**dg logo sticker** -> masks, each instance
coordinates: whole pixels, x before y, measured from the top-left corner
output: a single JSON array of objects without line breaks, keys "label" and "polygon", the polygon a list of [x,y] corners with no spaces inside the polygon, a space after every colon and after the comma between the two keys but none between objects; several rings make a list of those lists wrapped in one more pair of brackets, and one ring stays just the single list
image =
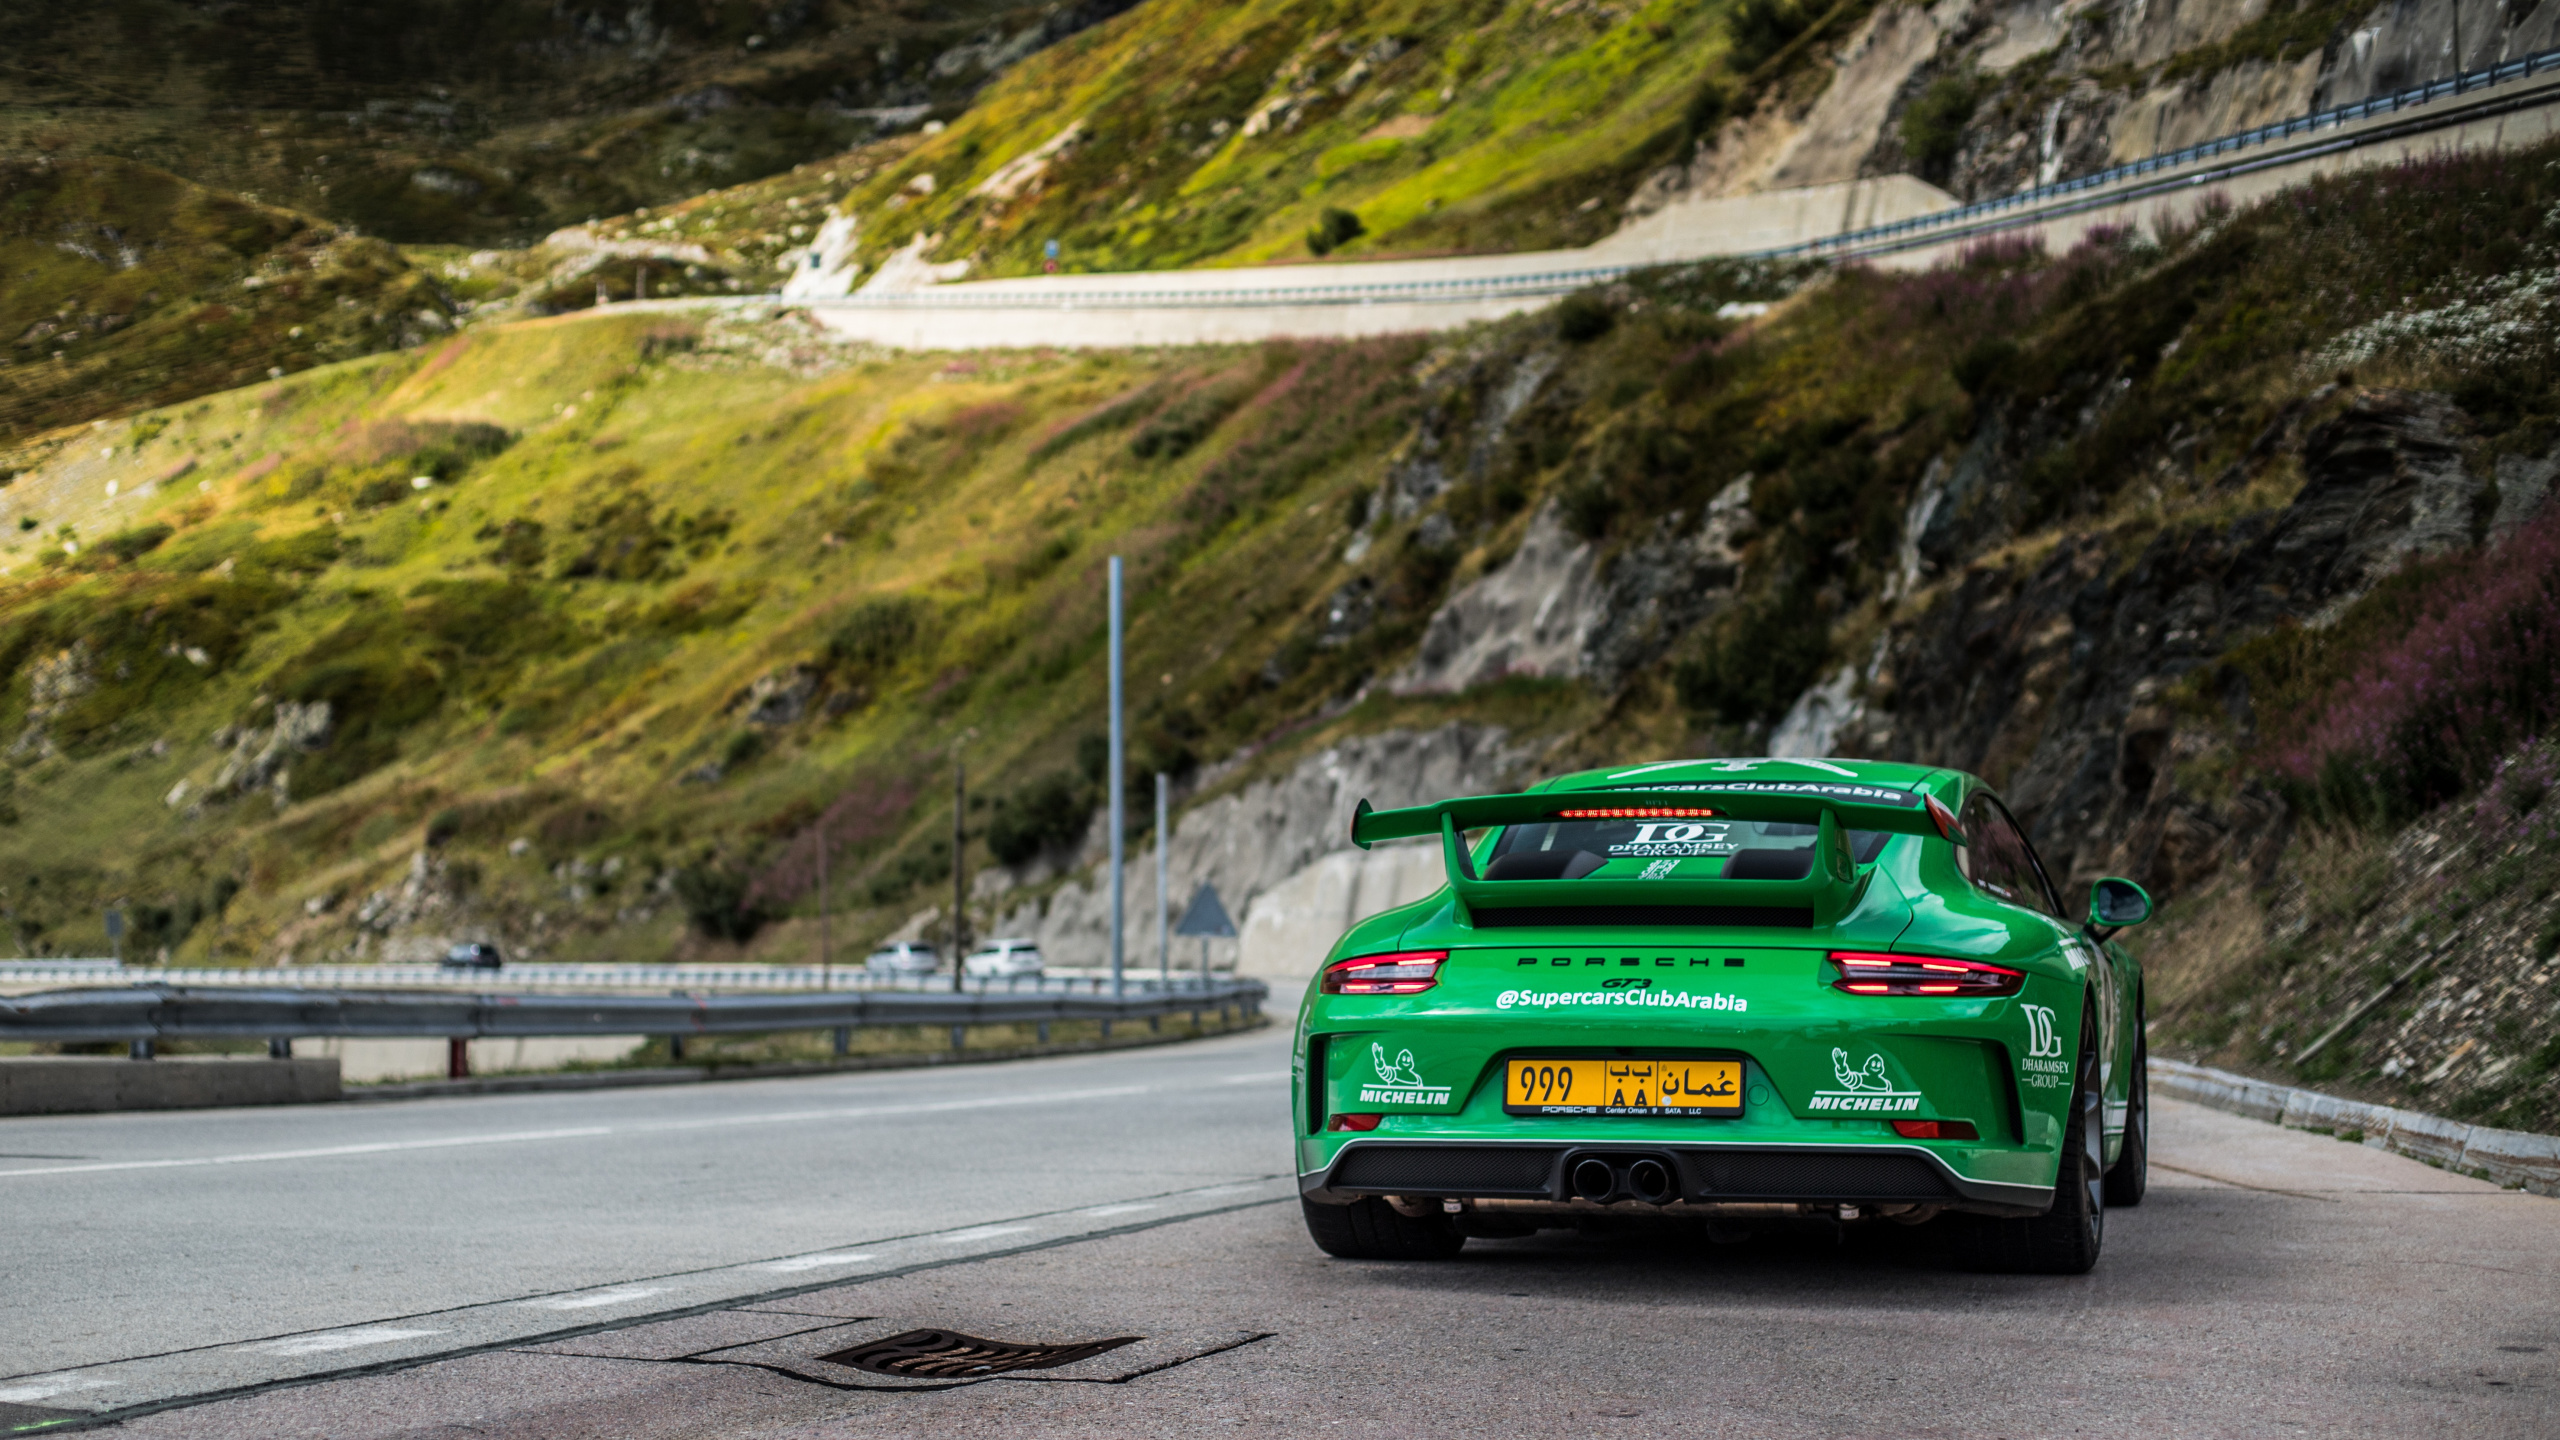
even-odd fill
[{"label": "dg logo sticker", "polygon": [[2050,1058],[2062,1056],[2063,1051],[2056,1025],[2056,1011],[2050,1007],[2026,1004],[2021,1006],[2028,1022],[2029,1034],[2028,1055],[2033,1058]]}]

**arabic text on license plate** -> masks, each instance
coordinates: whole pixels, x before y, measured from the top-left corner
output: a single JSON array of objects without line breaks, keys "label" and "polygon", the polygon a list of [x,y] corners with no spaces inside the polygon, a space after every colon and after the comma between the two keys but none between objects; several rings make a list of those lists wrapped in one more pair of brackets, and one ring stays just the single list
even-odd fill
[{"label": "arabic text on license plate", "polygon": [[1521,1115],[1686,1116],[1739,1116],[1742,1112],[1743,1063],[1737,1060],[1627,1059],[1513,1059],[1506,1064],[1505,1112]]}]

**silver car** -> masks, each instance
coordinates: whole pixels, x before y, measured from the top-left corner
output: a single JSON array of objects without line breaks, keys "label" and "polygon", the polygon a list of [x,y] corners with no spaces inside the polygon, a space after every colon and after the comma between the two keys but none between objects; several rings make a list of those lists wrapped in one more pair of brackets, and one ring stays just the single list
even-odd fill
[{"label": "silver car", "polygon": [[971,978],[1007,978],[1040,976],[1044,969],[1044,961],[1036,942],[1025,939],[996,939],[964,959],[964,973]]},{"label": "silver car", "polygon": [[890,942],[874,950],[867,959],[865,967],[869,974],[893,977],[916,977],[933,975],[938,969],[938,953],[932,945],[912,942]]}]

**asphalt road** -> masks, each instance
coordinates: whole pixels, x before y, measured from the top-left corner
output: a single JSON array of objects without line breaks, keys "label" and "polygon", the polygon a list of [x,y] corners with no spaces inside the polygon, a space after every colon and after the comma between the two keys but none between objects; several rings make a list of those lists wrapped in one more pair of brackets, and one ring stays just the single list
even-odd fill
[{"label": "asphalt road", "polygon": [[[1921,1436],[2377,1434],[2540,1437],[2560,1434],[2560,1202],[2495,1188],[2378,1151],[2162,1101],[2152,1198],[2111,1216],[2106,1258],[2088,1278],[1977,1276],[1950,1267],[1928,1229],[1813,1230],[1732,1244],[1647,1232],[1476,1243],[1455,1263],[1399,1265],[1329,1261],[1306,1243],[1282,1169],[1284,1037],[1270,1032],[1179,1047],[960,1070],[363,1107],[0,1122],[0,1157],[0,1173],[0,1401],[20,1423],[173,1399],[186,1405],[124,1423],[135,1436],[747,1437],[1199,1434]],[[1025,1341],[1142,1337],[1077,1365],[918,1393],[815,1357],[919,1326]]]}]

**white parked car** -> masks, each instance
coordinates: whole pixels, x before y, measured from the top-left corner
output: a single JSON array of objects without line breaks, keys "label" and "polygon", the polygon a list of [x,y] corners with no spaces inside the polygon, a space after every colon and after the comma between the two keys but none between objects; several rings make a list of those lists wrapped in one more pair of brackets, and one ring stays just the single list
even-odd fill
[{"label": "white parked car", "polygon": [[1045,963],[1036,942],[1023,939],[998,939],[989,942],[981,949],[967,956],[964,962],[964,973],[971,978],[1007,978],[1042,975]]},{"label": "white parked car", "polygon": [[870,974],[895,977],[932,976],[938,969],[938,953],[933,945],[911,942],[891,942],[878,947],[867,959],[865,968]]}]

